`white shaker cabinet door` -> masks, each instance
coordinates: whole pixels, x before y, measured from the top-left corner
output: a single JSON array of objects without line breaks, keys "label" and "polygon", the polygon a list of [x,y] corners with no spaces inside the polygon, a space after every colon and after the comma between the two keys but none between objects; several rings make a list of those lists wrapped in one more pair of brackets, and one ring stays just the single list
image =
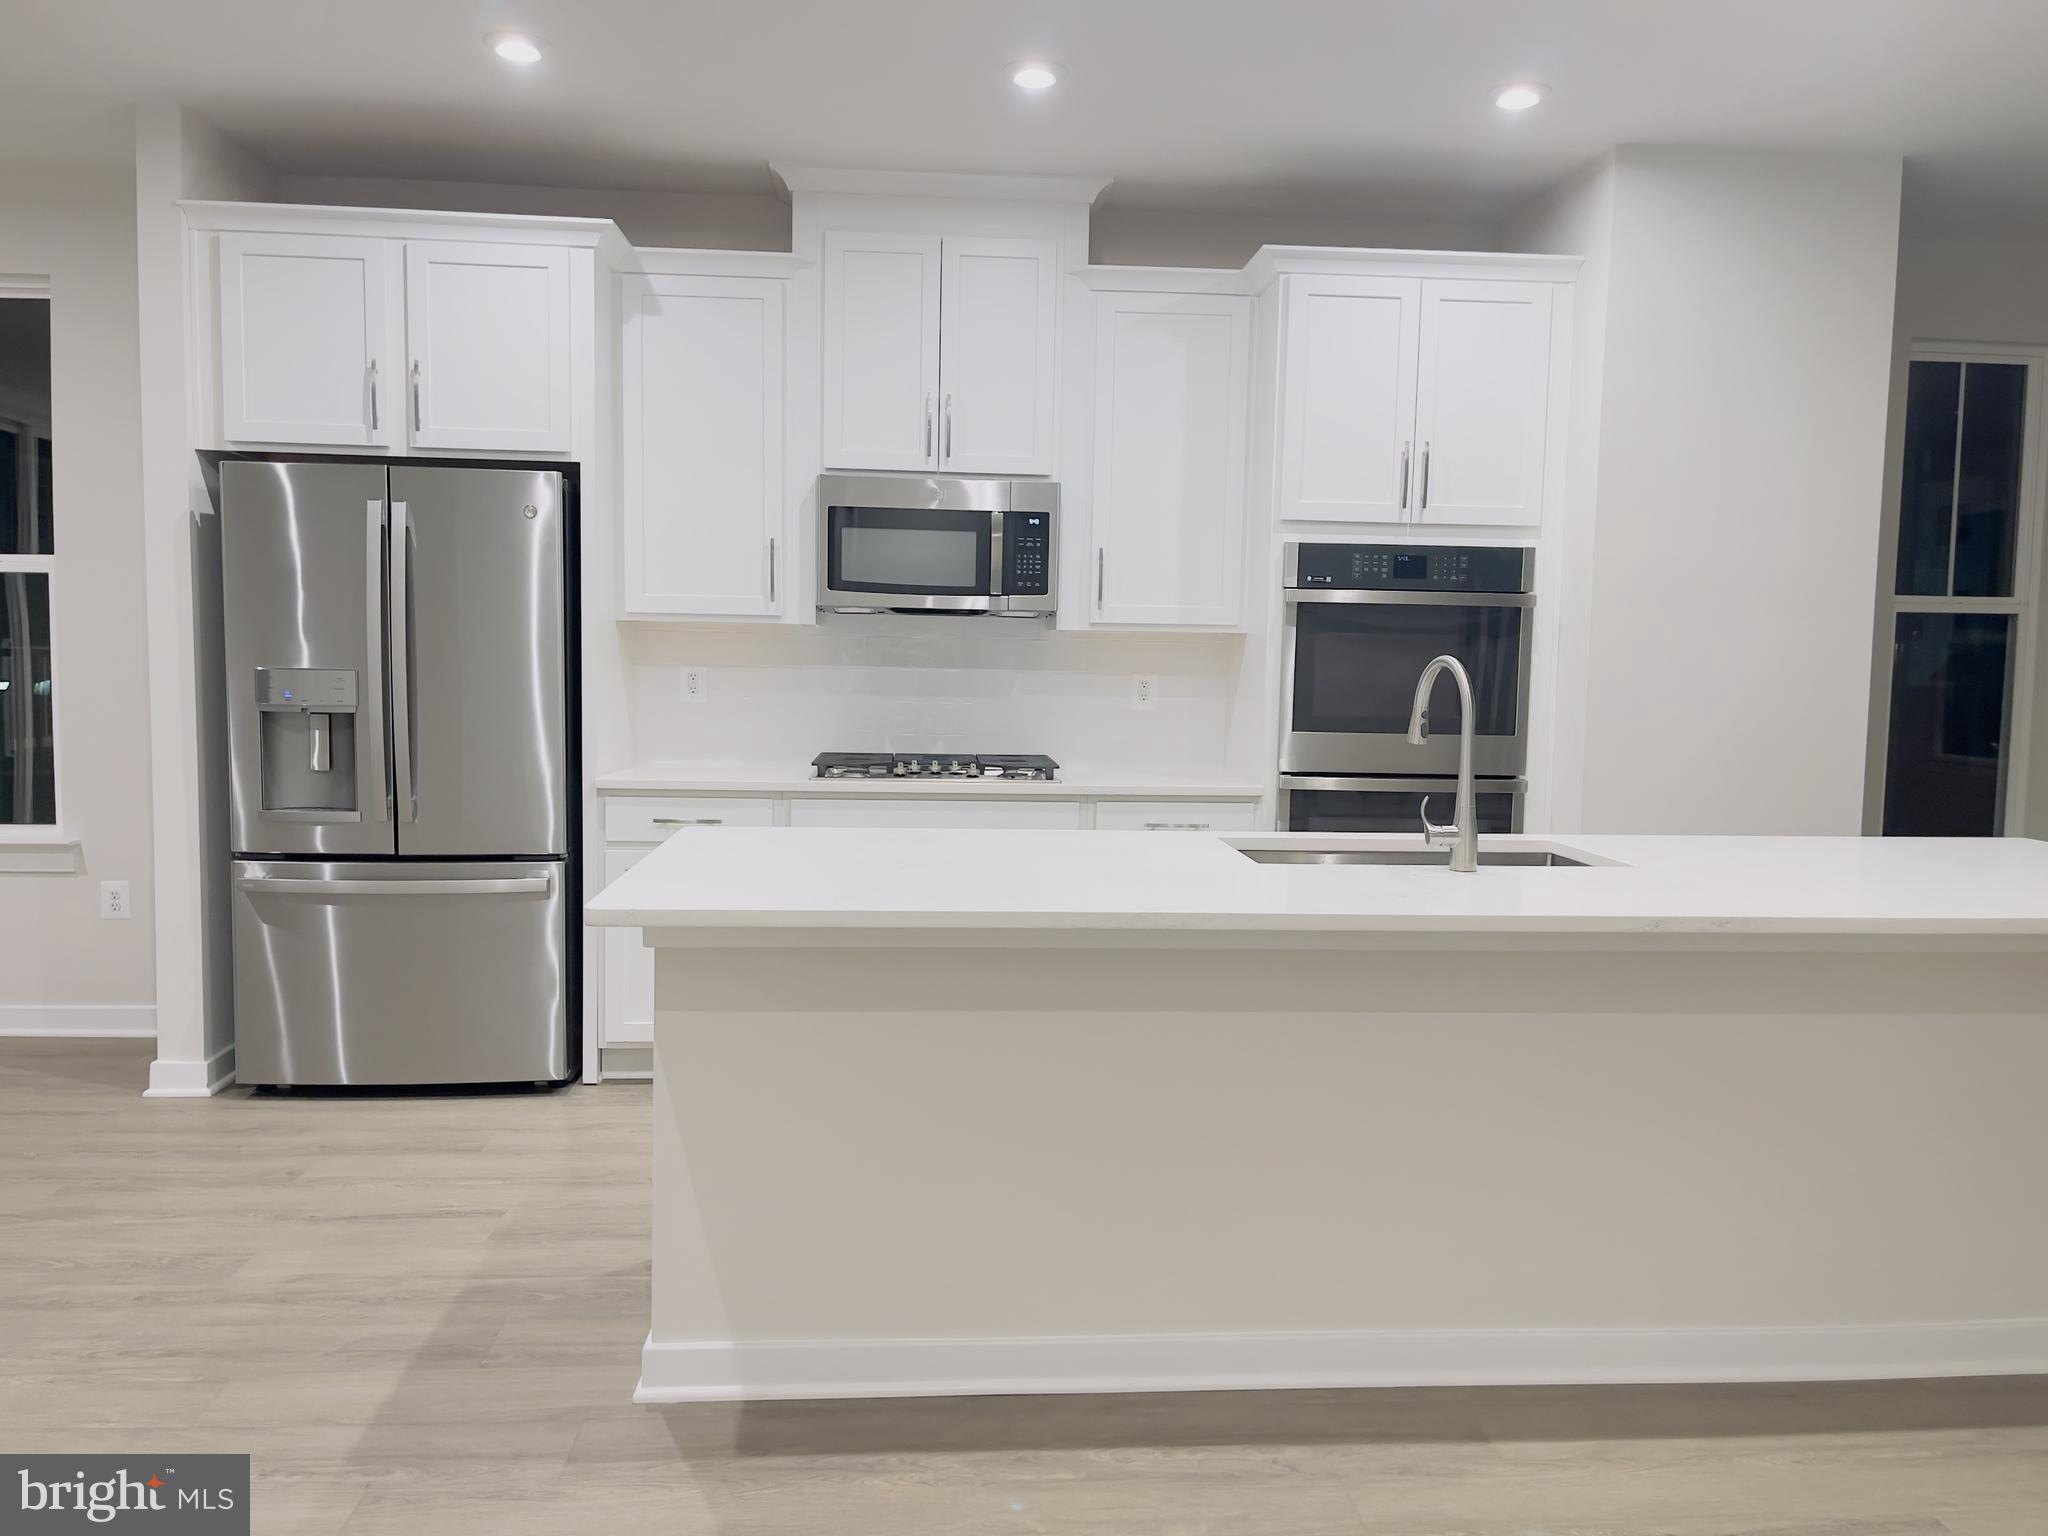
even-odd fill
[{"label": "white shaker cabinet door", "polygon": [[1101,624],[1230,626],[1241,623],[1244,582],[1245,449],[1248,417],[1250,300],[1245,297],[1110,293],[1097,299],[1095,466],[1092,507],[1096,549],[1090,574],[1093,620]]},{"label": "white shaker cabinet door", "polygon": [[220,436],[225,443],[379,447],[395,445],[402,386],[398,359],[386,355],[387,292],[393,247],[384,240],[347,236],[227,232],[219,236]]},{"label": "white shaker cabinet door", "polygon": [[940,240],[937,236],[862,234],[832,231],[825,235],[822,277],[822,465],[828,469],[919,470],[937,466],[940,353]]},{"label": "white shaker cabinet door", "polygon": [[[654,952],[643,944],[641,929],[606,927],[602,939],[603,968],[600,1019],[600,1045],[642,1045],[651,1043],[654,1000]],[[647,849],[611,849],[606,851],[604,872],[607,885],[619,879],[651,851]]]},{"label": "white shaker cabinet door", "polygon": [[468,451],[566,453],[572,448],[569,336],[570,275],[567,249],[521,244],[410,242],[406,247],[407,406],[410,442],[414,447]]},{"label": "white shaker cabinet door", "polygon": [[782,611],[788,582],[783,473],[785,283],[781,278],[652,275],[623,279],[624,607],[627,613],[773,616]]},{"label": "white shaker cabinet door", "polygon": [[947,236],[943,242],[940,396],[938,421],[939,467],[954,473],[1044,475],[1053,469],[1057,325],[1058,246],[1052,241]]},{"label": "white shaker cabinet door", "polygon": [[1423,455],[1415,505],[1419,520],[1435,524],[1535,526],[1541,518],[1549,386],[1552,287],[1548,284],[1444,279],[1424,283],[1416,437]]},{"label": "white shaker cabinet door", "polygon": [[1417,357],[1422,282],[1412,278],[1305,276],[1293,279],[1287,296],[1280,511],[1283,521],[1396,522],[1406,519],[1416,473],[1414,428]]}]

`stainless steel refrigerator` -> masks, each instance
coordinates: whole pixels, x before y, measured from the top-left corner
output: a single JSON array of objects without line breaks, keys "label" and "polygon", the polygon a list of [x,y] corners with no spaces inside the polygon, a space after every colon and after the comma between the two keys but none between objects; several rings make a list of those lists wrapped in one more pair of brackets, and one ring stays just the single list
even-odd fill
[{"label": "stainless steel refrigerator", "polygon": [[571,1074],[572,763],[565,484],[555,471],[232,460],[221,465],[222,604],[229,737],[237,1081],[256,1085],[437,1084],[561,1080]]}]

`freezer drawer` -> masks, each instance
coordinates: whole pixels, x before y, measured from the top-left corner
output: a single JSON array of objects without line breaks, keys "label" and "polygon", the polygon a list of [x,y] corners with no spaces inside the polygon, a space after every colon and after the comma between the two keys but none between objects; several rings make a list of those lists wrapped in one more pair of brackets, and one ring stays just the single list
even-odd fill
[{"label": "freezer drawer", "polygon": [[248,1084],[440,1084],[560,1080],[569,1076],[569,976],[564,865],[560,861],[390,863],[236,861],[233,870],[237,1082]]}]

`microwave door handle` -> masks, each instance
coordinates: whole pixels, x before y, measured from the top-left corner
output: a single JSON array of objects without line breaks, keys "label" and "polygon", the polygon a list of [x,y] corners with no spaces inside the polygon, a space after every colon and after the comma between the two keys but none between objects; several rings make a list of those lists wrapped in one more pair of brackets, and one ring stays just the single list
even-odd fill
[{"label": "microwave door handle", "polygon": [[1001,510],[990,513],[989,557],[990,567],[989,592],[990,596],[1001,596],[1004,592],[1003,576],[1006,553],[1005,528],[1005,515]]}]

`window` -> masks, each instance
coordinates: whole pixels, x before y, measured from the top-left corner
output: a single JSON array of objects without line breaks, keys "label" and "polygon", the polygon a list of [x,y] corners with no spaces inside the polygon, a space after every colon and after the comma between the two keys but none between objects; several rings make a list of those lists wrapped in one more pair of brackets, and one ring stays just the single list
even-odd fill
[{"label": "window", "polygon": [[1880,619],[1891,639],[1885,701],[1881,828],[1886,835],[1987,836],[2018,828],[2017,785],[2026,727],[2039,521],[2034,448],[2040,357],[2016,350],[1915,350],[1908,363],[1902,454],[1895,511],[1896,555]]},{"label": "window", "polygon": [[51,589],[54,577],[54,490],[50,398],[50,328],[47,298],[0,295],[0,827],[55,825],[54,698],[51,635]]}]

